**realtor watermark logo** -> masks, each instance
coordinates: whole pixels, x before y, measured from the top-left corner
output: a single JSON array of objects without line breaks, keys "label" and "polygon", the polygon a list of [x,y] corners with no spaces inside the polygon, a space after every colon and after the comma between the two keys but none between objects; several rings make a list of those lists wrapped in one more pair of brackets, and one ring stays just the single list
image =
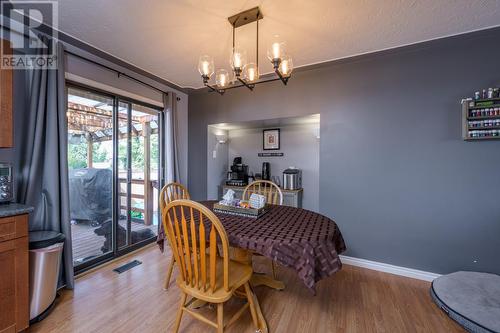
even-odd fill
[{"label": "realtor watermark logo", "polygon": [[[56,42],[57,38],[58,20],[58,5],[57,1],[49,1],[41,0],[39,1],[14,0],[10,1],[1,1],[1,6],[0,10],[2,21],[1,38],[5,41],[1,43],[1,68],[20,69],[56,69],[58,64]],[[41,29],[45,35],[39,34]]]}]

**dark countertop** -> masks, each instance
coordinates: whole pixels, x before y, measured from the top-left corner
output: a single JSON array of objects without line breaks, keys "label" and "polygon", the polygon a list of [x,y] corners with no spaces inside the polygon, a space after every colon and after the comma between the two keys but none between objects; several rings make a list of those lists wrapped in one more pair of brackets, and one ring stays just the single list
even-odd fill
[{"label": "dark countertop", "polygon": [[2,217],[6,217],[24,214],[32,212],[34,209],[33,207],[21,204],[13,203],[9,203],[11,204],[0,204],[0,218]]}]

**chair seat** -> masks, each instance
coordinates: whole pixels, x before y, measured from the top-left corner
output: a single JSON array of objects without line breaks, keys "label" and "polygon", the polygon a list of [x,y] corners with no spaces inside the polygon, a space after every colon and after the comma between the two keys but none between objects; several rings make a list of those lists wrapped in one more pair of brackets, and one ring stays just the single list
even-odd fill
[{"label": "chair seat", "polygon": [[234,291],[250,280],[253,272],[252,267],[249,265],[230,260],[229,263],[229,280],[228,278],[229,291],[226,291],[223,286],[223,263],[221,258],[217,258],[216,268],[217,266],[216,279],[216,287],[213,293],[211,292],[210,283],[208,274],[209,268],[207,263],[207,277],[206,292],[201,291],[197,288],[185,283],[179,278],[177,279],[177,283],[182,290],[189,295],[195,298],[212,303],[221,303],[227,301],[232,295]]}]

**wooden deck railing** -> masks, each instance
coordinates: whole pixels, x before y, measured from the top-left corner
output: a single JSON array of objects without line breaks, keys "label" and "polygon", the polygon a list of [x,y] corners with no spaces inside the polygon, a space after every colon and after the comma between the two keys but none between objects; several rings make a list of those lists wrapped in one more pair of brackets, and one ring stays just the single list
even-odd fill
[{"label": "wooden deck railing", "polygon": [[[143,179],[132,179],[131,182],[132,185],[143,185],[144,189],[143,192],[144,194],[133,193],[133,189],[131,194],[131,198],[143,200],[144,202],[144,208],[130,207],[130,211],[138,212],[142,213],[144,217],[144,225],[150,225],[153,223],[154,203],[154,196],[153,192],[156,182],[151,180],[147,181]],[[127,179],[123,178],[119,178],[120,185],[123,183],[127,184]],[[121,185],[120,187],[120,197],[127,197],[127,193],[121,191]],[[127,207],[120,204],[120,208],[127,211]]]}]

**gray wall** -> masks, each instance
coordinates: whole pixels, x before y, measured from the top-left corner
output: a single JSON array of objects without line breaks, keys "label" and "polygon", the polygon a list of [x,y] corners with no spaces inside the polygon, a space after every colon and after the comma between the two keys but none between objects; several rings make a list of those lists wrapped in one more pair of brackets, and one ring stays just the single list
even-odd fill
[{"label": "gray wall", "polygon": [[[228,131],[219,129],[209,125],[207,132],[207,178],[207,199],[212,200],[219,200],[222,193],[221,184],[225,181],[229,167],[228,160],[228,143],[222,144],[217,142],[216,135],[222,135],[220,134],[228,135]],[[215,150],[215,159],[213,154]]]},{"label": "gray wall", "polygon": [[271,165],[271,176],[278,176],[282,182],[282,173],[287,167],[294,166],[301,169],[303,174],[303,208],[315,211],[319,211],[319,141],[314,134],[314,128],[318,128],[319,124],[304,124],[302,125],[289,125],[280,127],[280,152],[284,153],[284,157],[258,157],[258,153],[263,152],[262,147],[262,128],[258,129],[241,129],[229,131],[229,159],[228,163],[231,164],[234,157],[239,156],[243,157],[243,162],[249,166],[249,171],[256,173],[260,173],[262,169],[262,162],[269,162]]},{"label": "gray wall", "polygon": [[459,269],[499,272],[500,234],[500,141],[466,142],[461,139],[461,117],[460,100],[479,89],[500,84],[500,29],[496,29],[439,40],[337,62],[311,70],[296,72],[286,88],[278,82],[259,85],[253,93],[241,88],[229,91],[223,96],[205,92],[191,93],[189,103],[189,191],[195,199],[206,199],[207,124],[296,116],[312,113],[321,113],[321,121],[319,207],[321,212],[337,221],[348,246],[347,255],[438,273],[448,273]]}]

